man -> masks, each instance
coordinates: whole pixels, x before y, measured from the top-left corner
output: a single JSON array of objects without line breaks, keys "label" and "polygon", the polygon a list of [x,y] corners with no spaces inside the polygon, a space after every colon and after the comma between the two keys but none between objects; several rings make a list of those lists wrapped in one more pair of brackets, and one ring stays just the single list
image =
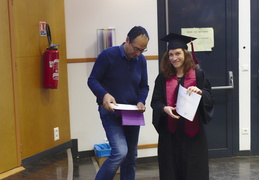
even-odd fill
[{"label": "man", "polygon": [[111,151],[110,155],[103,164],[97,174],[95,180],[112,180],[115,175],[118,168],[120,167],[120,175],[122,180],[134,180],[136,167],[135,162],[137,158],[137,149],[140,126],[122,126],[122,118],[115,111],[110,104],[118,105],[116,103],[137,105],[139,111],[144,112],[146,108],[145,103],[149,89],[148,83],[146,59],[142,53],[146,51],[149,38],[147,31],[142,26],[134,26],[129,32],[126,38],[126,42],[119,46],[108,48],[99,55],[94,65],[91,73],[88,79],[88,85],[89,87],[97,98],[98,108],[104,129],[110,145],[111,147]]}]

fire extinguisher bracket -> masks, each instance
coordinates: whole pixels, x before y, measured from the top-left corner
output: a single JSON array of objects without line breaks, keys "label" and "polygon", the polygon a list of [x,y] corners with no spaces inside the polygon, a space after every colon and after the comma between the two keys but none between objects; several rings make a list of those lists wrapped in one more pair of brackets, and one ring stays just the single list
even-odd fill
[{"label": "fire extinguisher bracket", "polygon": [[57,47],[60,45],[52,45],[51,37],[50,28],[48,24],[46,24],[47,35],[49,44],[49,48],[46,49],[43,55],[44,57],[44,80],[43,84],[44,88],[46,88],[57,89],[58,85],[59,73],[59,53]]}]

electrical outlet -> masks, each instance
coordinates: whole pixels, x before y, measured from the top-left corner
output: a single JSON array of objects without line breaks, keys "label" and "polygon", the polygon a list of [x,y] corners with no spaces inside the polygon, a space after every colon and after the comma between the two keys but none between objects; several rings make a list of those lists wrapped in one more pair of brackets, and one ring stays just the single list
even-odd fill
[{"label": "electrical outlet", "polygon": [[249,134],[249,132],[248,128],[242,128],[242,134],[245,135]]},{"label": "electrical outlet", "polygon": [[56,127],[54,129],[54,141],[56,141],[60,139],[59,134],[59,129],[60,128]]}]

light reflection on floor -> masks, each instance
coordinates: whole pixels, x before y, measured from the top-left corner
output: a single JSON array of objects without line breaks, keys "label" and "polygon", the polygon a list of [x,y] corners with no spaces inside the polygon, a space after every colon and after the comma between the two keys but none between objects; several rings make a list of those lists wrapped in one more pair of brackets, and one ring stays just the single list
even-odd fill
[{"label": "light reflection on floor", "polygon": [[[69,151],[60,152],[33,164],[27,166],[25,170],[13,175],[6,178],[3,180],[71,180],[94,180],[97,169],[93,161],[94,158],[89,157],[77,159],[72,159],[70,155],[71,151],[67,150]],[[209,160],[210,172],[210,180],[259,180],[259,156],[238,156],[240,157],[219,158],[211,159]],[[143,163],[137,163],[136,180],[157,180],[159,179],[157,162],[147,162]],[[119,174],[117,174],[114,180],[119,180]]]}]

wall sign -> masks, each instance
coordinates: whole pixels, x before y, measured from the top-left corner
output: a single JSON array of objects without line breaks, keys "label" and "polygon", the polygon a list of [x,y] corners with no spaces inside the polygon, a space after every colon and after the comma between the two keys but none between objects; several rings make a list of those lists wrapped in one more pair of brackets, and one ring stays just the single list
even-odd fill
[{"label": "wall sign", "polygon": [[[204,51],[212,51],[212,49],[214,46],[214,29],[210,27],[206,28],[182,28],[181,31],[182,35],[190,36],[193,37],[197,38],[197,39],[193,41],[194,46],[194,50],[195,52]],[[190,50],[191,48],[189,44],[188,45],[188,49]]]},{"label": "wall sign", "polygon": [[46,30],[46,22],[41,21],[39,22],[40,28],[40,36],[46,36],[47,35]]}]

